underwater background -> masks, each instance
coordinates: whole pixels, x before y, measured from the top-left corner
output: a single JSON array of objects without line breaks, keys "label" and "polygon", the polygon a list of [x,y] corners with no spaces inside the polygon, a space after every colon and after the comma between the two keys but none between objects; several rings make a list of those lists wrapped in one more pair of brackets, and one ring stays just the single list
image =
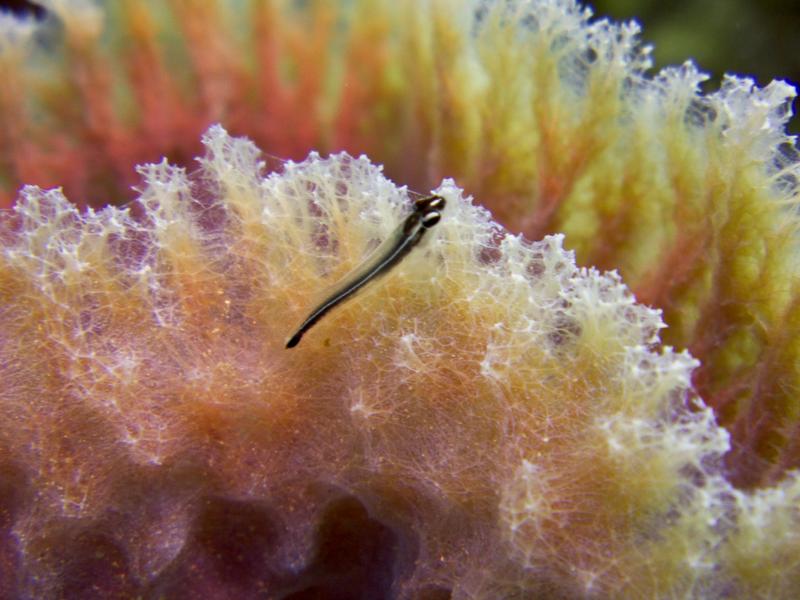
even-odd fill
[{"label": "underwater background", "polygon": [[[43,0],[0,15],[0,460],[0,598],[607,598],[790,598],[800,586],[800,283],[797,261],[800,154],[791,133],[797,53],[792,49],[793,8],[778,3],[708,2],[614,7],[611,19],[573,0],[107,0]],[[314,326],[296,349],[285,350],[286,337],[326,290],[353,269],[407,217],[414,198],[433,192],[447,199],[441,221],[400,265]]]}]

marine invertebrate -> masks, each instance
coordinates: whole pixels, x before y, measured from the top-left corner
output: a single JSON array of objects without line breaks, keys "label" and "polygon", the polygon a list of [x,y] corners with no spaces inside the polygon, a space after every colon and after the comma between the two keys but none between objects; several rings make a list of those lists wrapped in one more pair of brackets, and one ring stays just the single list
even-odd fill
[{"label": "marine invertebrate", "polygon": [[[11,593],[66,594],[92,583],[102,594],[247,594],[263,588],[283,596],[346,589],[357,595],[492,597],[516,595],[782,595],[796,587],[798,383],[795,250],[796,148],[783,131],[794,91],[781,82],[762,89],[730,76],[717,94],[700,95],[701,73],[690,63],[651,76],[636,26],[596,21],[572,0],[497,2],[368,3],[208,2],[201,8],[186,2],[47,0],[44,21],[0,18],[0,182],[8,199],[18,183],[61,184],[77,204],[120,203],[136,177],[130,165],[166,155],[172,160],[143,167],[137,216],[114,208],[80,214],[57,192],[28,187],[2,228],[3,447],[1,580]],[[404,196],[361,159],[317,157],[263,182],[255,148],[213,128],[200,172],[184,175],[202,131],[212,119],[247,134],[272,153],[301,157],[309,148],[367,150],[395,180],[426,190],[448,175],[491,210],[506,230],[463,201],[453,182],[439,188],[454,218],[379,287],[317,329],[294,357],[276,350],[320,284],[344,273],[404,215]],[[695,355],[659,349],[657,313],[636,305],[616,276],[577,268],[563,241],[581,264],[618,269],[639,300],[663,309],[665,342]],[[529,247],[508,231],[534,238],[563,231]],[[727,429],[717,427],[703,400]]]},{"label": "marine invertebrate", "polygon": [[406,209],[407,197],[364,158],[314,156],[263,179],[257,148],[215,127],[203,139],[208,152],[193,176],[165,162],[144,166],[138,219],[129,210],[110,207],[81,215],[59,192],[27,187],[2,231],[2,425],[5,471],[16,477],[3,544],[9,592],[54,598],[95,586],[98,597],[117,595],[228,597],[264,593],[277,597],[383,597],[642,596],[785,595],[797,585],[799,479],[793,474],[780,487],[746,495],[725,479],[720,460],[729,438],[690,387],[694,358],[659,345],[660,313],[636,303],[617,275],[577,268],[559,236],[532,243],[506,233],[448,181],[434,192],[447,199],[446,222],[383,281],[312,330],[304,344],[289,353],[283,347],[287,328],[323,280],[332,280],[353,266],[375,240],[384,238]]},{"label": "marine invertebrate", "polygon": [[491,210],[501,224],[532,239],[561,231],[582,265],[618,270],[641,301],[664,310],[666,341],[702,360],[693,382],[733,436],[733,448],[726,461],[738,486],[750,488],[777,482],[800,463],[797,352],[795,245],[796,218],[785,207],[796,202],[797,151],[784,130],[795,91],[780,81],[758,90],[749,79],[727,76],[720,91],[705,96],[698,90],[705,76],[690,63],[650,75],[649,49],[638,42],[638,26],[597,20],[575,0],[392,2],[388,0],[349,3],[215,0],[199,6],[182,0],[101,2],[86,0],[41,0],[49,16],[40,20],[2,16],[0,32],[0,203],[9,203],[19,184],[60,185],[74,202],[98,205],[128,201],[135,179],[133,165],[167,156],[176,164],[188,165],[208,124],[218,121],[278,156],[303,158],[309,150],[367,152],[395,180],[425,190],[449,176]]}]

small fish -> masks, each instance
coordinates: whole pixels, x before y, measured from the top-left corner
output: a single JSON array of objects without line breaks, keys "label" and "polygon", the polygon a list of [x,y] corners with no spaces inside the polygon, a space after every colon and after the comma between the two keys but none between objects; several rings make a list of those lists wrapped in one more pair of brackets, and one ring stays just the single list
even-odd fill
[{"label": "small fish", "polygon": [[287,349],[295,347],[300,341],[303,335],[330,310],[351,296],[368,283],[386,273],[400,262],[422,238],[426,230],[436,225],[441,220],[441,212],[445,206],[445,199],[437,194],[416,200],[413,211],[395,231],[362,263],[337,283],[332,294],[310,313],[285,344]]}]

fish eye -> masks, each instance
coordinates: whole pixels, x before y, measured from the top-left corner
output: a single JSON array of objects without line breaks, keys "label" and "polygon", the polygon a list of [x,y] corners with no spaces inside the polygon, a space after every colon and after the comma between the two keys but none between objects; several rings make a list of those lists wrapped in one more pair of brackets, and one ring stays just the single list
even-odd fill
[{"label": "fish eye", "polygon": [[441,213],[437,211],[432,211],[424,214],[422,218],[422,225],[426,228],[431,228],[439,222],[441,218]]},{"label": "fish eye", "polygon": [[433,195],[421,199],[416,202],[416,210],[424,212],[431,210],[442,210],[445,205],[445,199],[442,197],[437,195]]},{"label": "fish eye", "polygon": [[446,203],[444,198],[439,196],[431,196],[429,204],[428,202],[427,208],[435,210],[440,211],[444,208]]}]

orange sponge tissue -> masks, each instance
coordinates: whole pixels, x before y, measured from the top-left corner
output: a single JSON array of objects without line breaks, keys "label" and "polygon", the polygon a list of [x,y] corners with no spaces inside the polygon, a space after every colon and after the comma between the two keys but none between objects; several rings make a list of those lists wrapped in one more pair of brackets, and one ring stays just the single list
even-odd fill
[{"label": "orange sponge tissue", "polygon": [[720,464],[729,439],[689,384],[696,360],[659,344],[660,313],[638,304],[616,274],[578,268],[557,235],[532,243],[509,234],[447,180],[435,192],[448,200],[442,221],[393,272],[323,318],[293,351],[284,350],[285,337],[320,296],[391,232],[410,210],[409,193],[388,181],[365,157],[314,155],[267,177],[255,145],[215,127],[206,132],[200,169],[190,174],[165,162],[143,166],[139,200],[129,207],[79,213],[59,191],[27,187],[0,227],[0,597],[65,597],[274,598],[788,597],[800,584],[800,480],[793,472],[778,486],[747,494],[729,485]]}]

